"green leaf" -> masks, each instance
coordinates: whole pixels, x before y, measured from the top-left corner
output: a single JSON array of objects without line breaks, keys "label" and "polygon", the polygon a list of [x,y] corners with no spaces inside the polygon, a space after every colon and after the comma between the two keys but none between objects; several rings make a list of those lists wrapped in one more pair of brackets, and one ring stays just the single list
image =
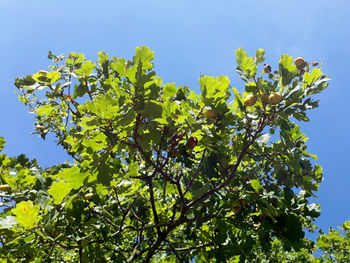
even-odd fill
[{"label": "green leaf", "polygon": [[55,106],[50,104],[47,104],[41,107],[37,108],[36,113],[40,116],[45,116],[43,115],[50,116],[51,114],[51,113],[55,108]]},{"label": "green leaf", "polygon": [[53,182],[52,185],[47,192],[54,197],[54,203],[59,205],[68,194],[71,190],[72,188],[70,184],[65,182],[61,180],[62,181],[57,182]]},{"label": "green leaf", "polygon": [[299,70],[297,68],[294,64],[293,66],[293,57],[292,57],[287,54],[285,54],[281,56],[279,63],[280,66],[284,68],[290,72],[295,73]]},{"label": "green leaf", "polygon": [[255,58],[257,63],[261,63],[265,61],[264,54],[265,54],[265,50],[263,49],[259,49],[256,51],[256,55]]},{"label": "green leaf", "polygon": [[14,209],[12,209],[12,213],[16,216],[16,220],[20,225],[26,229],[28,229],[32,228],[36,226],[40,219],[39,213],[40,207],[39,205],[34,205],[32,201],[23,201],[19,203],[18,203]]},{"label": "green leaf", "polygon": [[0,151],[3,149],[6,143],[4,138],[2,137],[0,137]]},{"label": "green leaf", "polygon": [[211,188],[211,185],[208,183],[203,184],[200,182],[194,182],[192,187],[192,191],[194,198],[196,198],[202,195],[206,192]]},{"label": "green leaf", "polygon": [[0,218],[0,229],[7,229],[11,228],[18,223],[15,219],[15,217],[11,216],[6,216],[6,218]]},{"label": "green leaf", "polygon": [[232,257],[231,256],[229,263],[239,263],[240,261],[240,255],[236,255]]},{"label": "green leaf", "polygon": [[133,176],[137,176],[138,174],[138,172],[139,166],[137,162],[131,162],[129,165],[128,170],[129,168],[127,175],[127,177]]},{"label": "green leaf", "polygon": [[99,52],[98,51],[99,63],[102,67],[106,62],[107,62],[109,58],[108,54],[107,54],[103,51]]},{"label": "green leaf", "polygon": [[260,136],[259,137],[257,140],[257,142],[260,147],[268,142],[271,136],[269,135],[271,134],[265,133],[267,134],[263,134]]},{"label": "green leaf", "polygon": [[44,210],[46,206],[51,198],[49,194],[46,192],[42,190],[39,190],[39,191],[37,195],[38,199],[38,203],[40,207],[40,208]]},{"label": "green leaf", "polygon": [[151,62],[154,58],[154,52],[151,51],[148,47],[144,46],[140,47],[137,47],[135,51],[135,56],[133,57],[133,61],[136,66],[140,61],[142,64],[142,69],[144,70],[148,70],[153,68],[153,64]]},{"label": "green leaf", "polygon": [[252,77],[256,75],[257,71],[257,67],[255,63],[254,64],[254,60],[252,57],[248,57],[247,53],[241,48],[240,48],[236,50],[236,58],[238,66],[241,69],[250,77]]},{"label": "green leaf", "polygon": [[84,62],[85,58],[84,54],[80,53],[71,52],[67,57],[65,64],[68,66],[79,65]]},{"label": "green leaf", "polygon": [[142,111],[146,116],[147,118],[151,120],[157,118],[161,118],[162,116],[162,110],[163,110],[161,105],[155,101],[150,101],[146,103],[144,108]]},{"label": "green leaf", "polygon": [[167,120],[162,118],[156,118],[152,120],[160,124],[164,125],[168,125],[169,124]]},{"label": "green leaf", "polygon": [[77,74],[83,77],[89,77],[95,67],[95,64],[91,61],[87,61],[83,64],[82,64],[80,69],[76,69],[75,72]]},{"label": "green leaf", "polygon": [[107,136],[102,133],[97,133],[96,135],[91,137],[92,138],[87,138],[83,140],[83,145],[87,148],[92,148],[90,149],[94,152],[99,151],[103,149],[107,146]]},{"label": "green leaf", "polygon": [[123,58],[119,58],[113,57],[113,61],[115,61],[111,63],[111,69],[116,72],[121,76],[124,76],[126,72],[126,63],[127,63],[125,59]]},{"label": "green leaf", "polygon": [[79,85],[75,85],[74,88],[74,92],[73,97],[83,97],[86,93],[87,95],[87,87],[81,83]]},{"label": "green leaf", "polygon": [[258,89],[255,83],[256,82],[251,82],[247,84],[246,83],[245,88],[246,92],[251,93],[257,94],[258,93]]},{"label": "green leaf", "polygon": [[70,186],[73,189],[77,189],[81,187],[82,186],[85,179],[88,175],[87,173],[82,173],[79,168],[78,166],[74,166],[71,168],[67,168],[59,172],[56,176],[56,177],[67,181],[67,182]]},{"label": "green leaf", "polygon": [[279,72],[282,78],[282,85],[284,86],[289,85],[295,76],[295,75],[298,71],[298,68],[294,65],[293,64],[293,57],[292,57],[287,54],[283,55],[282,55],[279,62]]},{"label": "green leaf", "polygon": [[132,109],[130,109],[127,113],[122,116],[117,122],[118,124],[118,126],[127,126],[131,124],[135,119],[135,111]]},{"label": "green leaf", "polygon": [[234,101],[238,104],[237,105],[241,111],[244,111],[244,104],[243,99],[241,95],[237,89],[236,88],[232,88],[233,93],[234,92],[235,97]]},{"label": "green leaf", "polygon": [[[101,183],[106,186],[110,185],[111,180],[113,179],[113,175],[115,172],[116,171],[112,167],[105,163],[104,164],[102,159],[101,161],[96,163],[95,169],[94,169],[97,174],[97,180],[100,184]],[[91,176],[88,178],[91,179]]]},{"label": "green leaf", "polygon": [[310,85],[314,82],[319,78],[322,76],[322,71],[318,68],[314,68],[316,69],[313,69],[311,73],[306,72],[304,75],[304,82],[305,82],[304,86]]},{"label": "green leaf", "polygon": [[109,94],[101,94],[97,96],[96,97],[92,102],[88,102],[87,104],[90,111],[98,116],[103,117],[101,118],[111,119],[118,115],[119,113],[119,106],[117,105],[117,101]]},{"label": "green leaf", "polygon": [[40,83],[40,82],[43,83],[50,83],[50,79],[47,77],[48,73],[47,71],[42,71],[44,70],[40,71],[32,76],[32,78],[36,81]]},{"label": "green leaf", "polygon": [[177,90],[175,84],[176,83],[172,83],[170,84],[166,84],[163,88],[163,100],[167,100],[165,99],[173,97],[176,95]]},{"label": "green leaf", "polygon": [[50,83],[52,84],[61,78],[61,73],[54,71],[50,72],[45,76],[50,79]]},{"label": "green leaf", "polygon": [[261,185],[259,180],[253,179],[255,180],[251,180],[250,183],[252,187],[253,187],[256,192],[258,192],[263,188],[262,185]]},{"label": "green leaf", "polygon": [[202,92],[201,96],[201,100],[208,106],[213,107],[216,102],[222,98],[223,98],[228,95],[227,93],[230,87],[229,85],[230,81],[227,76],[221,76],[217,78],[215,78],[211,76],[202,76],[199,80],[200,87]]}]

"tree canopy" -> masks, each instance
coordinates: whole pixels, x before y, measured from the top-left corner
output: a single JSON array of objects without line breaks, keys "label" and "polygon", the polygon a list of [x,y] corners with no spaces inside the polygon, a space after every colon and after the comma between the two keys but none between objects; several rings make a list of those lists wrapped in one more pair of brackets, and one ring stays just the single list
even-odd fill
[{"label": "tree canopy", "polygon": [[[48,57],[53,61],[48,71],[43,70],[15,81],[20,101],[24,103],[35,116],[35,133],[44,138],[49,133],[55,134],[58,144],[74,158],[74,163],[66,163],[45,169],[23,155],[11,158],[4,154],[0,155],[1,205],[4,210],[0,218],[0,255],[12,262],[189,262],[275,262],[300,260],[319,262],[335,259],[334,244],[343,244],[335,250],[346,260],[350,258],[341,249],[346,242],[349,250],[349,223],[344,223],[345,237],[333,229],[329,235],[321,234],[316,243],[325,252],[320,259],[312,255],[318,247],[305,237],[305,231],[314,231],[317,227],[312,223],[320,214],[320,206],[309,202],[309,198],[315,195],[323,178],[322,167],[316,164],[317,157],[307,151],[307,137],[299,128],[298,123],[308,121],[307,111],[317,107],[320,103],[312,97],[326,88],[330,79],[316,62],[310,63],[301,58],[294,59],[288,55],[281,55],[277,69],[263,63],[265,50],[259,49],[252,58],[241,48],[236,50],[237,72],[245,84],[243,93],[230,86],[230,79],[225,76],[215,77],[200,75],[200,95],[188,87],[177,86],[173,83],[163,83],[154,70],[154,53],[148,47],[137,47],[132,60],[110,56],[103,52],[98,53],[98,62],[88,61],[82,53],[56,56],[50,52]],[[6,143],[1,138],[0,149]]]}]

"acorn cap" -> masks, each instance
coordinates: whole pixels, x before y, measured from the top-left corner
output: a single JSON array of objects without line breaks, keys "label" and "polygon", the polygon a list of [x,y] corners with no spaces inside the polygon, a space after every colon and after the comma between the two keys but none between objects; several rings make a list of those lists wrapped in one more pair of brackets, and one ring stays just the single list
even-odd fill
[{"label": "acorn cap", "polygon": [[298,69],[300,69],[304,68],[307,64],[307,63],[303,58],[299,57],[295,59],[295,64]]},{"label": "acorn cap", "polygon": [[264,72],[266,73],[270,73],[271,71],[271,66],[269,64],[265,64],[267,65],[264,65]]}]

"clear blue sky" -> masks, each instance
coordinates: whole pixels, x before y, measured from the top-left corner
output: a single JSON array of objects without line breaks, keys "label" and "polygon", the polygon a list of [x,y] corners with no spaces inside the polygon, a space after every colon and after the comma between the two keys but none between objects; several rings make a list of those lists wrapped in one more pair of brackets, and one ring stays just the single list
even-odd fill
[{"label": "clear blue sky", "polygon": [[350,175],[349,168],[350,158],[348,152],[350,147],[349,136],[350,123],[349,112],[350,87],[348,78],[350,69],[350,21],[349,17],[350,1],[344,0],[283,1],[279,0],[237,0],[195,1],[197,0],[155,1],[133,0],[125,1],[107,0],[95,1],[87,0],[61,1],[33,0],[0,0],[0,114],[1,120],[0,133],[7,141],[5,152],[12,156],[24,153],[31,158],[37,158],[41,165],[48,166],[65,161],[69,157],[56,146],[52,137],[44,141],[29,133],[33,131],[33,117],[28,112],[26,107],[19,102],[14,92],[14,79],[47,68],[49,61],[46,56],[49,50],[56,54],[67,53],[73,51],[85,53],[89,60],[96,60],[98,52],[102,50],[118,57],[131,57],[136,46],[146,45],[155,51],[156,57],[155,63],[158,74],[167,82],[174,82],[178,85],[188,85],[198,92],[198,78],[201,73],[209,75],[229,75],[232,85],[242,90],[242,82],[235,72],[234,50],[241,46],[252,54],[257,48],[264,48],[267,53],[267,61],[275,67],[281,54],[288,53],[294,57],[301,56],[310,61],[316,60],[324,62],[323,70],[333,78],[328,89],[318,96],[322,105],[310,114],[310,122],[302,125],[302,130],[309,136],[309,152],[319,155],[318,163],[324,167],[325,180],[321,185],[318,202],[322,204],[322,214],[317,223],[326,230],[329,225],[335,227],[350,218]]}]

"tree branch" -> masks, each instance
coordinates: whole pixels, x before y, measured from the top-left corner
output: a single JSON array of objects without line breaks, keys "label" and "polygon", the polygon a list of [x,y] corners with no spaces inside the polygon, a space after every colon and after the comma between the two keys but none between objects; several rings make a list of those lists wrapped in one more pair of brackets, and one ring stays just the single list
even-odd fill
[{"label": "tree branch", "polygon": [[251,139],[245,144],[239,156],[238,157],[237,161],[232,170],[231,173],[223,183],[212,189],[208,191],[199,197],[187,204],[189,208],[193,207],[196,204],[206,199],[211,195],[215,193],[224,187],[229,184],[235,175],[238,168],[241,162],[247,153],[247,152],[250,147],[255,141],[265,127],[270,121],[274,118],[275,114],[272,114],[265,122],[265,115],[262,116],[259,120],[256,131],[255,132]]}]

